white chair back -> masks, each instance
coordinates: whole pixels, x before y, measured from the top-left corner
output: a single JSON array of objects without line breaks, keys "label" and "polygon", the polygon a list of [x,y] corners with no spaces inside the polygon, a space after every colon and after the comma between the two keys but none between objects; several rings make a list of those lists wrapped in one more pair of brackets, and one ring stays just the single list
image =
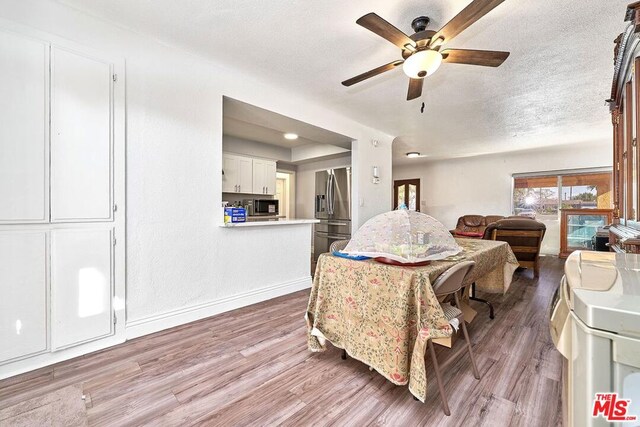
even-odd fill
[{"label": "white chair back", "polygon": [[330,246],[330,253],[337,251],[343,250],[347,245],[349,241],[350,240],[338,240],[333,242]]},{"label": "white chair back", "polygon": [[458,292],[462,287],[464,279],[475,265],[475,261],[465,261],[456,264],[440,275],[433,284],[432,286],[436,296],[447,295]]}]

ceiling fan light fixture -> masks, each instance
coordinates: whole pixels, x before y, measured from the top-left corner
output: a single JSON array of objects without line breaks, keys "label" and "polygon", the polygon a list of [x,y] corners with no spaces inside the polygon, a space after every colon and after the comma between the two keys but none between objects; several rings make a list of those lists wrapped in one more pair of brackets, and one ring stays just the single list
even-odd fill
[{"label": "ceiling fan light fixture", "polygon": [[409,152],[405,155],[409,158],[415,158],[420,157],[420,153],[418,152]]},{"label": "ceiling fan light fixture", "polygon": [[296,140],[298,139],[298,135],[294,133],[285,133],[284,136],[285,139],[290,140]]},{"label": "ceiling fan light fixture", "polygon": [[421,78],[433,74],[438,69],[442,62],[443,57],[438,51],[426,49],[428,50],[422,50],[415,53],[408,57],[403,64],[403,70],[408,77],[413,78]]}]

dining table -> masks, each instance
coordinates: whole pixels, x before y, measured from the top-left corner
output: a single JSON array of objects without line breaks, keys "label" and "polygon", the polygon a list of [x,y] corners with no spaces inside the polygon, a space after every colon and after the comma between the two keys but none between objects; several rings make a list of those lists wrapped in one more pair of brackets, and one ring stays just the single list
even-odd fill
[{"label": "dining table", "polygon": [[[368,365],[396,385],[408,385],[411,393],[422,402],[426,400],[427,380],[424,355],[427,341],[452,337],[453,331],[431,286],[437,277],[457,263],[470,260],[476,264],[465,279],[466,288],[474,282],[477,289],[484,292],[502,294],[507,292],[511,284],[513,273],[519,265],[507,242],[461,238],[455,238],[462,251],[458,254],[417,267],[390,265],[372,260],[353,260],[326,253],[319,256],[306,313],[308,349],[314,352],[324,351],[328,342],[334,346],[345,350],[349,356]],[[465,314],[467,322],[474,318]]]}]

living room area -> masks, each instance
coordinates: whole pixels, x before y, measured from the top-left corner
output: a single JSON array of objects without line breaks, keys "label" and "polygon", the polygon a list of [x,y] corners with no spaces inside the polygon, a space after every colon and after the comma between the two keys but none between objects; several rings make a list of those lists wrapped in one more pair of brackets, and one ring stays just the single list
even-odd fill
[{"label": "living room area", "polygon": [[[640,151],[636,143],[640,114],[640,6],[629,1],[567,0],[560,2],[519,2],[515,0],[433,0],[325,2],[66,0],[0,0],[1,115],[0,138],[0,425],[202,425],[225,426],[408,425],[583,426],[590,422],[595,393],[617,393],[640,405],[639,319]],[[630,406],[629,415],[640,414],[640,406]]]}]

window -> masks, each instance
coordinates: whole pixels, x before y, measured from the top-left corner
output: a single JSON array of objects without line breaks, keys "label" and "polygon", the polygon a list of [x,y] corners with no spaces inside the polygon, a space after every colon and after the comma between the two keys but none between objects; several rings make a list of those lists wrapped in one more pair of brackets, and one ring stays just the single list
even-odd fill
[{"label": "window", "polygon": [[560,208],[585,209],[606,209],[611,207],[612,199],[612,171],[584,172],[563,171],[546,175],[539,174],[521,175],[514,175],[513,206],[513,213],[516,215],[551,219],[557,217]]}]

